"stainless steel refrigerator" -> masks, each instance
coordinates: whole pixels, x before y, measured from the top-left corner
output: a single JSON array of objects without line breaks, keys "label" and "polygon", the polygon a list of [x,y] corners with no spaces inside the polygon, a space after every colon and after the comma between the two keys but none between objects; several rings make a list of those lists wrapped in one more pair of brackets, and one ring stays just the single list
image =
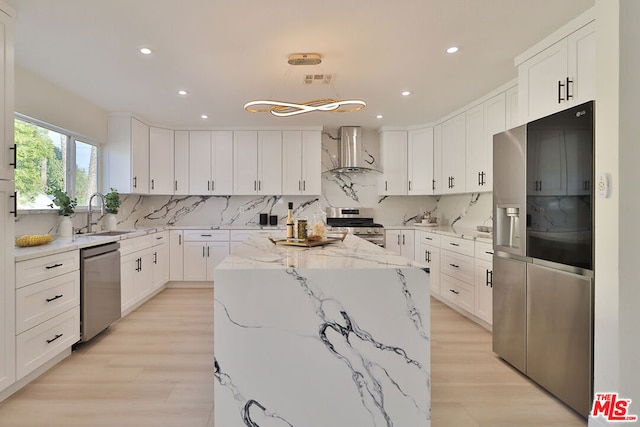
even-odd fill
[{"label": "stainless steel refrigerator", "polygon": [[493,351],[583,416],[588,417],[592,399],[593,338],[593,101],[493,136],[494,171],[493,204],[494,245],[493,276]]}]

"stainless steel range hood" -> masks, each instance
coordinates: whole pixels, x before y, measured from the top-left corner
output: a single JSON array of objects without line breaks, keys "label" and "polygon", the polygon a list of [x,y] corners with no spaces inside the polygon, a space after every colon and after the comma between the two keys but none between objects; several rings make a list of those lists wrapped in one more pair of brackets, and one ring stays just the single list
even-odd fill
[{"label": "stainless steel range hood", "polygon": [[338,166],[329,171],[333,173],[351,173],[380,172],[372,168],[376,159],[364,150],[362,138],[362,131],[361,127],[353,126],[344,126],[339,128],[338,147]]}]

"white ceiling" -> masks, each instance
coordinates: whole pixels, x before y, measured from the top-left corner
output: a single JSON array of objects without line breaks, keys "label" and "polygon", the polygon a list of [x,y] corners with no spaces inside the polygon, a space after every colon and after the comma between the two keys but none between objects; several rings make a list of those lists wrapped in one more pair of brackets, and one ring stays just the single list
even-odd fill
[{"label": "white ceiling", "polygon": [[[332,128],[347,124],[368,127],[413,125],[432,122],[516,77],[513,58],[594,4],[594,0],[329,0],[283,0],[8,0],[16,10],[15,55],[18,64],[109,111],[130,111],[152,123],[178,128],[237,126],[316,125]],[[244,102],[260,97],[299,102],[337,96],[343,98],[363,98],[369,105],[359,113],[312,113],[291,118],[276,118],[268,114],[253,114],[243,111]],[[289,67],[287,55],[298,52],[319,52],[324,58],[319,66]],[[302,75],[308,72],[334,74],[333,87],[302,85]],[[443,53],[450,45],[461,45],[461,51],[454,56]],[[145,58],[136,49],[146,45],[155,52]],[[177,96],[178,89],[190,91],[186,97]],[[413,92],[408,98],[399,94],[405,89]],[[200,118],[201,113],[210,115],[206,121]]]}]

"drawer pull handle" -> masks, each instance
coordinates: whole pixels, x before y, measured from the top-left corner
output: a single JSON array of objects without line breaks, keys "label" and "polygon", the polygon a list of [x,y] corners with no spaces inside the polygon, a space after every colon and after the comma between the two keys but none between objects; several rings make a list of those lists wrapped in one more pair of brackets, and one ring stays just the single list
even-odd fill
[{"label": "drawer pull handle", "polygon": [[63,336],[63,334],[56,334],[54,338],[47,340],[46,339],[47,344],[51,343],[56,340]]},{"label": "drawer pull handle", "polygon": [[212,234],[201,234],[201,237],[212,237]]},{"label": "drawer pull handle", "polygon": [[492,251],[485,251],[486,254],[492,255],[495,253]]},{"label": "drawer pull handle", "polygon": [[61,295],[56,295],[52,298],[48,298],[47,297],[46,302],[51,302],[55,300],[63,297],[63,294],[59,294]]},{"label": "drawer pull handle", "polygon": [[44,268],[48,269],[51,269],[56,268],[64,265],[60,263],[56,263],[58,264],[55,264],[51,266],[47,266]]},{"label": "drawer pull handle", "polygon": [[449,291],[457,295],[459,294],[459,291],[453,290],[455,289],[450,289]]},{"label": "drawer pull handle", "polygon": [[450,242],[449,244],[453,246],[461,246],[459,244]]},{"label": "drawer pull handle", "polygon": [[459,265],[458,265],[451,263],[449,265],[455,268],[459,268]]},{"label": "drawer pull handle", "polygon": [[161,235],[160,237],[156,237],[156,240],[162,240],[163,238]]}]

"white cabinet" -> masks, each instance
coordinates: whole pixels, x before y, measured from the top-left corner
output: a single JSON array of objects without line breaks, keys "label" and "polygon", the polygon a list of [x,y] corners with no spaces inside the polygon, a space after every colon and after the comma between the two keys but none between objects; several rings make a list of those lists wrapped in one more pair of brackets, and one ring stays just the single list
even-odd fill
[{"label": "white cabinet", "polygon": [[151,260],[152,264],[152,290],[157,290],[169,281],[170,266],[169,235],[169,231],[160,231],[151,236],[152,238]]},{"label": "white cabinet", "polygon": [[252,195],[256,194],[275,195],[282,195],[282,131],[234,131],[233,136],[233,154],[234,166],[233,195]]},{"label": "white cabinet", "polygon": [[184,278],[183,274],[184,268],[184,236],[183,230],[170,230],[169,235],[170,266],[169,271],[169,280],[174,281],[182,281]]},{"label": "white cabinet", "polygon": [[189,193],[193,195],[231,195],[233,190],[233,133],[229,131],[190,131],[189,136]]},{"label": "white cabinet", "polygon": [[174,193],[175,178],[174,171],[174,154],[175,150],[174,145],[174,130],[151,127],[149,129],[149,194],[169,195]]},{"label": "white cabinet", "polygon": [[113,114],[108,119],[108,143],[106,147],[108,170],[108,182],[105,188],[114,188],[123,193],[149,194],[149,126],[130,115]]},{"label": "white cabinet", "polygon": [[493,183],[492,171],[493,167],[493,135],[506,130],[506,97],[504,91],[466,112],[466,192],[477,192],[492,191]]},{"label": "white cabinet", "polygon": [[385,248],[399,255],[412,259],[414,259],[415,244],[414,241],[414,230],[404,229],[385,229]]},{"label": "white cabinet", "polygon": [[441,194],[465,193],[465,173],[466,165],[465,161],[466,155],[465,150],[466,124],[465,114],[462,113],[442,123],[442,134],[441,138],[442,150],[441,163],[442,161],[442,180],[443,182]]},{"label": "white cabinet", "polygon": [[[0,286],[0,391],[12,384],[15,380],[15,279],[14,254],[14,218],[9,212],[14,210],[14,191],[13,182],[0,180],[0,282],[3,286]],[[4,19],[0,14],[0,22]]]},{"label": "white cabinet", "polygon": [[16,379],[20,379],[70,347],[80,339],[80,287],[79,254],[78,249],[32,259],[15,263],[16,280],[15,302],[15,359]]},{"label": "white cabinet", "polygon": [[517,85],[506,90],[505,94],[505,98],[506,122],[505,129],[511,129],[518,126],[522,123],[519,116],[518,89]]},{"label": "white cabinet", "polygon": [[474,302],[475,292],[475,265],[474,260],[475,250],[473,241],[449,236],[441,236],[440,242],[441,252],[440,251],[441,280],[440,293],[443,298],[458,307],[470,313],[474,312],[475,300]]},{"label": "white cabinet", "polygon": [[433,170],[433,194],[442,194],[443,185],[442,158],[442,125],[440,124],[433,128],[434,133]]},{"label": "white cabinet", "polygon": [[282,152],[283,156],[282,165],[282,194],[287,195],[319,195],[321,192],[321,135],[320,131],[282,131]]},{"label": "white cabinet", "polygon": [[475,242],[475,287],[476,291],[474,313],[480,319],[491,325],[492,323],[492,285],[493,275],[492,258],[493,254],[492,245],[488,243]]},{"label": "white cabinet", "polygon": [[440,295],[440,240],[440,236],[434,233],[422,231],[416,231],[415,236],[416,250],[415,257],[416,261],[424,263],[429,267],[430,283],[430,289],[431,295]]},{"label": "white cabinet", "polygon": [[183,277],[185,281],[214,281],[214,269],[229,253],[229,231],[223,230],[184,230],[184,273]]},{"label": "white cabinet", "polygon": [[595,22],[591,21],[567,36],[554,42],[543,50],[527,58],[527,52],[516,59],[518,67],[518,80],[521,122],[528,122],[595,98]]},{"label": "white cabinet", "polygon": [[120,249],[121,257],[121,311],[123,315],[132,309],[140,302],[152,293],[152,259],[151,249],[152,243],[151,236],[146,235],[144,236],[122,240]]},{"label": "white cabinet", "polygon": [[408,136],[406,131],[385,130],[381,132],[380,137],[381,160],[382,174],[379,179],[378,192],[381,195],[406,195],[408,190],[407,150],[407,140]]},{"label": "white cabinet", "polygon": [[[12,14],[7,11],[0,10],[0,59],[0,93],[0,135],[0,180],[13,180],[16,161],[16,154],[14,142],[14,63],[13,30],[14,26]],[[0,391],[3,387],[2,373],[0,370]]]},{"label": "white cabinet", "polygon": [[174,136],[174,173],[173,194],[178,195],[189,195],[189,173],[190,169],[189,164],[189,131],[175,131]]},{"label": "white cabinet", "polygon": [[416,129],[408,131],[407,161],[408,183],[408,195],[429,195],[434,194],[435,185],[434,174],[434,137],[433,128],[429,127],[427,128]]}]

